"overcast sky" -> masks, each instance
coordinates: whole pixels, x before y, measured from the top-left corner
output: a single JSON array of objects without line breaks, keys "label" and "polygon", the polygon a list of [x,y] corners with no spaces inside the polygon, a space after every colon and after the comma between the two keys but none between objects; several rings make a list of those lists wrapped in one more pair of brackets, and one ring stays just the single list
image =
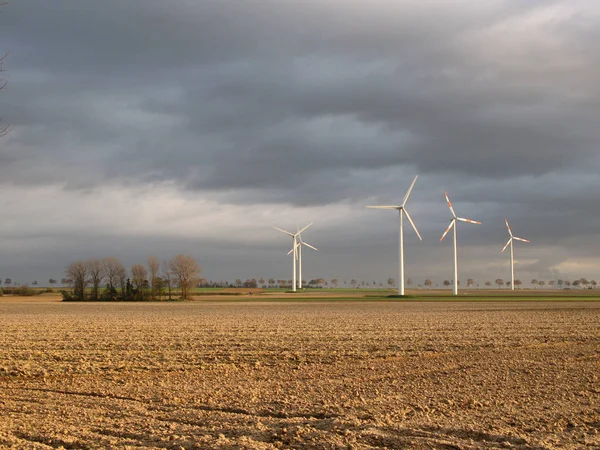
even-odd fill
[{"label": "overcast sky", "polygon": [[198,258],[207,279],[291,278],[291,239],[272,229],[273,225],[290,230],[314,221],[303,237],[320,250],[304,252],[304,277],[383,282],[398,272],[398,218],[395,212],[364,209],[367,204],[399,204],[415,175],[420,176],[406,206],[424,239],[420,243],[412,230],[405,228],[406,274],[416,285],[430,277],[436,284],[453,277],[452,235],[438,242],[451,217],[443,196],[447,190],[458,215],[481,221],[482,225],[458,224],[459,279],[480,282],[510,278],[508,253],[499,253],[508,238],[503,219],[507,216],[516,235],[532,240],[515,246],[516,276],[528,285],[531,278],[600,279],[600,6],[597,0],[544,1],[532,0],[447,1],[265,0],[108,0],[101,2],[74,0],[14,0],[0,9],[0,53],[11,51],[5,65],[8,87],[0,93],[0,115],[13,129],[0,143],[0,277],[26,282],[64,277],[64,267],[74,259],[116,256],[130,266],[154,255],[164,260],[181,252]]}]

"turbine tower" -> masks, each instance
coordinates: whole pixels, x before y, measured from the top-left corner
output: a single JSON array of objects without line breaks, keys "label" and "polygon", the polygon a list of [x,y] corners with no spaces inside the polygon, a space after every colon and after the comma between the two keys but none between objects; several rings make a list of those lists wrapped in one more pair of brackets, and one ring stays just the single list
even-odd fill
[{"label": "turbine tower", "polygon": [[447,203],[451,213],[453,217],[451,218],[450,223],[448,227],[443,234],[440,239],[441,242],[450,230],[450,229],[454,227],[453,233],[454,237],[454,242],[453,246],[454,250],[454,270],[453,295],[458,295],[458,288],[457,290],[458,283],[458,278],[457,245],[457,233],[456,220],[474,224],[480,224],[482,223],[474,220],[457,217],[451,203],[449,198],[447,192],[444,192]]},{"label": "turbine tower", "polygon": [[[298,267],[298,288],[302,290],[302,245],[303,245],[317,251],[318,249],[311,245],[303,241],[301,235],[301,231],[297,228],[298,232],[297,233],[297,243],[298,251],[297,249]],[[309,226],[306,227],[305,229]]]},{"label": "turbine tower", "polygon": [[505,217],[505,221],[510,237],[508,241],[504,247],[501,252],[504,252],[510,244],[510,250],[511,284],[511,290],[514,290],[514,257],[513,240],[517,240],[528,243],[530,242],[529,240],[517,237],[513,235],[507,219]]},{"label": "turbine tower", "polygon": [[399,216],[399,282],[398,295],[404,295],[404,252],[403,243],[404,239],[403,234],[403,215],[407,215],[406,216],[420,240],[422,240],[421,236],[418,231],[408,212],[405,210],[405,205],[414,186],[417,180],[418,176],[415,177],[406,194],[401,205],[386,205],[366,206],[366,208],[379,209],[398,210]]},{"label": "turbine tower", "polygon": [[298,246],[297,238],[302,232],[312,225],[311,223],[305,227],[294,234],[282,229],[277,227],[272,227],[275,229],[287,235],[292,237],[293,241],[293,245],[292,248],[288,254],[293,253],[293,270],[292,287],[292,291],[296,293],[296,261],[298,257],[298,253],[297,244]]}]

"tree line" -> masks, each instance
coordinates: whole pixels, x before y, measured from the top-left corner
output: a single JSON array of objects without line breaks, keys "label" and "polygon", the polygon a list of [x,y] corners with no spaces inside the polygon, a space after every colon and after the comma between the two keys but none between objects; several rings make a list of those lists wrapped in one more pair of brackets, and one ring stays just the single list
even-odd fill
[{"label": "tree line", "polygon": [[113,257],[106,258],[74,261],[67,266],[65,273],[66,277],[60,281],[73,287],[72,291],[62,290],[63,299],[67,301],[134,301],[159,300],[166,297],[171,301],[174,293],[173,288],[178,287],[181,299],[187,299],[192,288],[197,284],[201,270],[196,260],[189,256],[179,254],[173,258],[160,263],[156,257],[149,257],[146,264],[133,264],[128,271],[120,260]]}]

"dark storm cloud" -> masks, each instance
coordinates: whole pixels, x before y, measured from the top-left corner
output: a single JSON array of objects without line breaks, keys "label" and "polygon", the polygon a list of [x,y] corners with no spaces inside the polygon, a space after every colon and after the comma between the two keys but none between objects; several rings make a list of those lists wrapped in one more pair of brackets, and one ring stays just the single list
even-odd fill
[{"label": "dark storm cloud", "polygon": [[[251,189],[288,191],[307,189],[320,177],[330,177],[332,191],[343,191],[340,174],[356,168],[380,169],[410,165],[420,172],[452,172],[488,177],[539,175],[566,168],[595,154],[594,142],[599,136],[589,116],[598,112],[593,105],[578,109],[587,99],[570,99],[562,92],[590,71],[597,72],[598,58],[588,58],[579,66],[569,61],[586,50],[595,55],[594,46],[582,43],[578,35],[590,36],[594,27],[581,27],[579,18],[566,17],[554,33],[569,36],[563,49],[565,63],[544,74],[545,58],[561,58],[524,40],[520,45],[535,56],[524,62],[518,48],[494,48],[493,26],[518,19],[548,5],[507,3],[475,8],[400,6],[378,1],[370,9],[353,2],[285,4],[278,2],[143,2],[107,2],[85,5],[75,1],[47,2],[22,1],[5,8],[0,39],[13,47],[14,82],[3,100],[15,126],[25,130],[15,139],[40,158],[65,163],[75,158],[81,171],[93,172],[89,180],[98,184],[108,179],[177,180],[187,189]],[[328,202],[340,199],[337,195],[312,196],[299,194],[297,202]],[[476,47],[478,35],[484,36],[492,28],[490,50]],[[57,180],[69,176],[59,169]],[[19,81],[19,70],[25,70],[24,81]]]}]

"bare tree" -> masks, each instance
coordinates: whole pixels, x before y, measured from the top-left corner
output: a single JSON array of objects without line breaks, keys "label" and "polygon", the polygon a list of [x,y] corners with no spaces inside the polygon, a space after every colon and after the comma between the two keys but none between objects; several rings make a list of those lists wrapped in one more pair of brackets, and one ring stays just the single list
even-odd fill
[{"label": "bare tree", "polygon": [[107,284],[108,296],[110,300],[115,300],[117,296],[117,287],[121,288],[121,297],[124,298],[125,287],[126,283],[126,271],[124,265],[117,258],[111,257],[107,257],[102,260],[103,273]]},{"label": "bare tree", "polygon": [[76,300],[83,301],[85,300],[85,288],[87,287],[88,281],[87,277],[88,275],[88,264],[84,261],[75,261],[68,266],[66,270],[66,274],[72,281],[74,289],[73,293]]},{"label": "bare tree", "polygon": [[184,300],[188,298],[189,289],[191,289],[196,283],[201,270],[200,267],[195,259],[189,256],[179,254],[172,259],[169,264],[172,272],[175,276],[181,289],[181,295]]},{"label": "bare tree", "polygon": [[138,299],[143,301],[145,294],[145,290],[148,283],[147,278],[148,272],[145,266],[141,264],[133,264],[131,268],[132,279],[133,285],[136,290]]},{"label": "bare tree", "polygon": [[495,282],[498,286],[498,288],[501,288],[504,283],[504,280],[500,278],[499,278],[495,280]]},{"label": "bare tree", "polygon": [[155,300],[157,295],[159,291],[159,285],[158,281],[160,266],[160,264],[157,258],[153,256],[148,258],[148,262],[149,272],[150,278],[149,278],[151,290],[151,296],[152,300]]},{"label": "bare tree", "polygon": [[432,281],[430,279],[426,279],[423,284],[429,288],[431,288],[432,285]]},{"label": "bare tree", "polygon": [[172,298],[172,285],[174,278],[174,276],[170,266],[170,262],[168,261],[163,261],[162,266],[162,271],[164,283],[167,285],[168,291],[168,299],[171,300]]},{"label": "bare tree", "polygon": [[103,264],[101,260],[97,259],[92,259],[87,261],[87,269],[90,280],[92,284],[92,294],[91,298],[94,302],[99,300],[99,293],[100,285],[104,277],[103,268]]}]

